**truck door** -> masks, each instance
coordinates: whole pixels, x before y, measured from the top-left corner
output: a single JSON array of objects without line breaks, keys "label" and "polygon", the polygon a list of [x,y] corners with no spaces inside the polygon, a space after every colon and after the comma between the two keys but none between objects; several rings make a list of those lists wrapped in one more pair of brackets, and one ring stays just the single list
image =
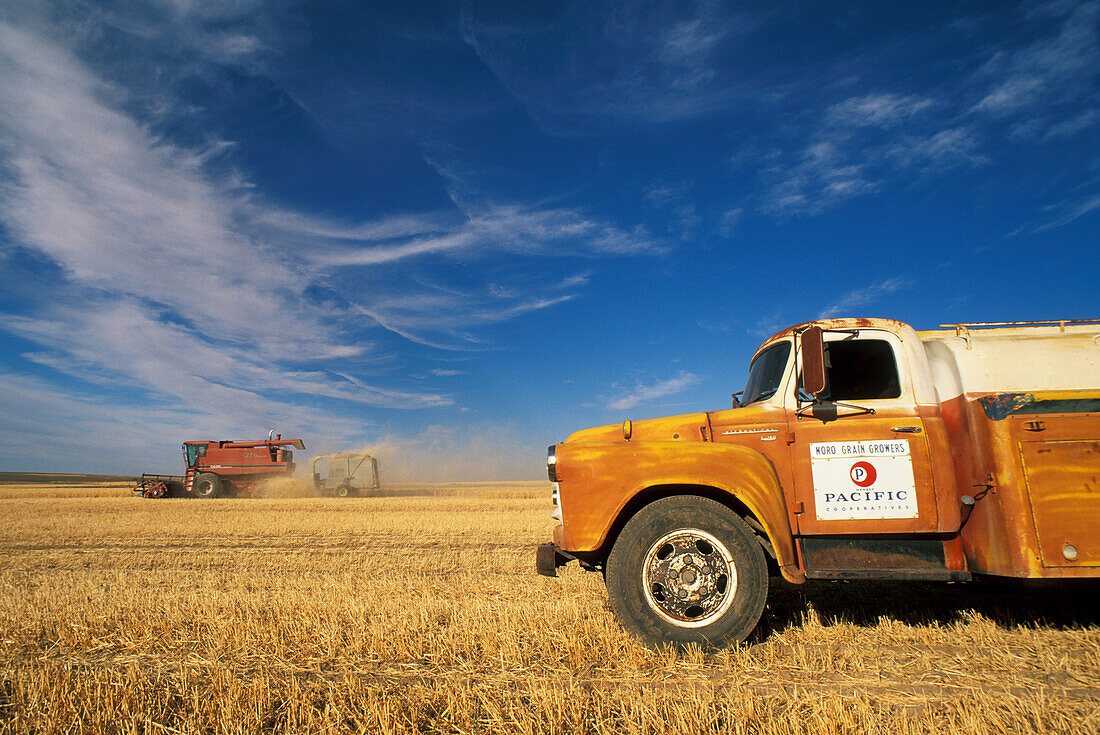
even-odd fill
[{"label": "truck door", "polygon": [[821,419],[812,415],[810,398],[803,393],[788,397],[789,425],[793,435],[791,446],[795,483],[797,533],[804,535],[906,533],[928,533],[937,531],[937,513],[926,431],[918,413],[909,371],[899,337],[886,330],[861,329],[825,333],[826,390],[819,398],[837,403],[835,419],[823,413]]}]

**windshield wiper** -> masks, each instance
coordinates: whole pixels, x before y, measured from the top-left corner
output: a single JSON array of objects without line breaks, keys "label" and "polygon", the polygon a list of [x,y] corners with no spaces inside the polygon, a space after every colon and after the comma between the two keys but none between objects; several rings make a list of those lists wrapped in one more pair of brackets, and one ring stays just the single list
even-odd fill
[{"label": "windshield wiper", "polygon": [[751,401],[745,404],[746,405],[768,399],[775,394],[777,389],[772,389],[767,391],[764,391],[758,395]]}]

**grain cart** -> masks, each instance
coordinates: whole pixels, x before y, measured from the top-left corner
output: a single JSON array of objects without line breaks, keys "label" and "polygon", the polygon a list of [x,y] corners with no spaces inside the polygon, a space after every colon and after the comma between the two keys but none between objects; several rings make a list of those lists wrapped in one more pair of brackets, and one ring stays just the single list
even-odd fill
[{"label": "grain cart", "polygon": [[346,497],[359,495],[361,491],[375,489],[380,486],[377,459],[365,453],[352,453],[347,452],[315,457],[312,462],[312,467],[314,487],[319,494],[326,496]]},{"label": "grain cart", "polygon": [[1100,320],[950,325],[919,333],[904,323],[885,319],[831,319],[793,326],[772,336],[754,353],[743,395],[731,408],[581,430],[549,449],[548,466],[553,498],[554,542],[537,548],[536,566],[541,575],[556,576],[556,568],[576,559],[584,569],[604,571],[611,607],[624,626],[648,645],[721,645],[743,640],[756,626],[766,602],[770,571],[795,584],[810,579],[857,579],[967,581],[979,576],[1040,579],[1100,577]]},{"label": "grain cart", "polygon": [[304,444],[301,439],[285,440],[271,432],[267,440],[253,441],[187,441],[181,445],[185,462],[185,476],[145,474],[135,482],[134,491],[144,497],[157,498],[171,495],[210,498],[225,494],[249,495],[254,493],[263,481],[275,477],[290,475],[294,470],[293,453],[289,447],[304,450]]}]

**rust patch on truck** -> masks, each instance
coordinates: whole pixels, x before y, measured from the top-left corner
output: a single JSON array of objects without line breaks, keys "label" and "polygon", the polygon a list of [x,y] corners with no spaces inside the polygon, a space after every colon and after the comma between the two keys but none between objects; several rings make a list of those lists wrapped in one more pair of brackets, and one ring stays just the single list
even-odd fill
[{"label": "rust patch on truck", "polygon": [[1029,391],[1019,393],[1000,393],[979,397],[978,401],[987,417],[997,422],[1015,414],[1090,413],[1100,412],[1100,400],[1093,397],[1082,397],[1074,395],[1045,395],[1037,396]]},{"label": "rust patch on truck", "polygon": [[1002,420],[1035,401],[1034,395],[1030,393],[1001,393],[980,397],[978,401],[987,417],[996,421]]}]

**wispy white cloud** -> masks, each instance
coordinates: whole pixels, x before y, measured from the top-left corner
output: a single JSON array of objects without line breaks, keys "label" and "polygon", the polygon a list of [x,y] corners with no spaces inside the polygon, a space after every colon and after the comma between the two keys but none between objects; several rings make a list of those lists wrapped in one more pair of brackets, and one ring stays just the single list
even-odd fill
[{"label": "wispy white cloud", "polygon": [[1096,126],[1100,119],[1100,113],[1095,109],[1089,109],[1065,120],[1051,125],[1043,137],[1047,139],[1069,138]]},{"label": "wispy white cloud", "polygon": [[720,333],[727,333],[731,332],[733,328],[730,323],[726,322],[710,320],[701,320],[696,322],[697,327],[705,332]]},{"label": "wispy white cloud", "polygon": [[[731,161],[737,166],[753,165],[760,171],[764,186],[760,208],[774,215],[818,215],[855,199],[882,191],[885,186],[907,185],[960,168],[983,166],[1002,157],[1004,146],[1028,140],[1053,141],[1087,133],[1097,125],[1097,78],[1100,74],[1100,2],[1028,4],[1014,11],[1028,16],[1030,41],[1022,44],[1011,36],[981,50],[986,56],[980,69],[960,76],[958,80],[914,91],[877,91],[852,95],[846,83],[825,89],[821,110],[802,112],[795,121],[764,137],[769,144],[751,143]],[[846,95],[838,100],[828,100],[837,93]]]},{"label": "wispy white cloud", "polygon": [[[1094,93],[1093,81],[1100,72],[1100,3],[1084,1],[1071,9],[1055,35],[1039,39],[1021,49],[997,51],[983,69],[980,76],[988,81],[983,96],[972,107],[972,112],[994,116],[1003,116],[1043,106],[1035,113],[1048,124],[1055,124],[1049,108],[1070,100]],[[1066,7],[1047,5],[1044,13],[1059,14],[1066,11]]]},{"label": "wispy white cloud", "polygon": [[625,410],[682,392],[695,385],[699,382],[698,376],[689,372],[682,371],[676,376],[664,381],[659,381],[649,385],[637,384],[629,393],[609,401],[607,407],[613,410]]},{"label": "wispy white cloud", "polygon": [[670,206],[683,200],[688,194],[688,188],[684,185],[653,184],[646,189],[644,193],[645,198],[655,205],[663,207]]},{"label": "wispy white cloud", "polygon": [[316,276],[306,262],[285,249],[286,239],[258,239],[249,226],[249,215],[257,206],[233,179],[220,178],[208,169],[203,151],[195,152],[160,139],[108,102],[121,95],[87,69],[68,49],[9,25],[0,25],[0,154],[9,179],[0,194],[0,215],[14,242],[55,262],[63,274],[46,299],[25,305],[35,316],[7,316],[4,328],[49,350],[31,355],[33,361],[86,379],[98,376],[117,385],[139,386],[173,405],[207,414],[207,407],[232,405],[240,415],[260,416],[274,409],[272,393],[313,395],[346,402],[411,407],[450,404],[452,400],[436,394],[352,383],[325,372],[297,367],[318,360],[351,359],[367,367],[370,344],[359,335],[347,340],[344,327],[303,295]]},{"label": "wispy white cloud", "polygon": [[872,127],[887,128],[894,127],[934,107],[936,101],[925,97],[881,93],[848,98],[831,106],[825,113],[825,121],[827,125],[845,128]]},{"label": "wispy white cloud", "polygon": [[797,163],[791,166],[777,166],[768,172],[768,177],[775,181],[765,194],[764,209],[775,214],[818,214],[856,196],[869,193],[877,189],[880,183],[869,171],[869,163],[856,159],[860,152],[849,148],[849,136],[842,135],[814,142],[807,146]]},{"label": "wispy white cloud", "polygon": [[765,179],[771,182],[765,193],[762,205],[765,211],[780,215],[819,214],[852,199],[879,191],[886,180],[940,173],[957,167],[982,165],[988,160],[979,151],[979,142],[973,130],[966,127],[937,129],[922,118],[923,114],[937,105],[932,99],[881,94],[849,98],[826,109],[820,124],[793,163],[773,162],[764,169]]},{"label": "wispy white cloud", "polygon": [[1071,200],[1062,204],[1049,206],[1046,211],[1056,215],[1053,219],[1035,228],[1034,232],[1042,232],[1066,225],[1090,213],[1100,209],[1100,194],[1093,194],[1080,198]]},{"label": "wispy white cloud", "polygon": [[980,152],[980,142],[972,129],[963,127],[942,130],[928,136],[907,136],[889,146],[884,153],[887,159],[895,163],[900,169],[914,169],[941,172],[959,165],[981,165],[988,162],[987,156]]},{"label": "wispy white cloud", "polygon": [[[1007,125],[1010,141],[1030,145],[1065,145],[1068,139],[1092,133],[1100,120],[1097,84],[1100,79],[1100,2],[1047,2],[1025,7],[1028,23],[1045,27],[1053,24],[1053,31],[1018,47],[1005,46],[997,50],[971,81],[978,90],[978,99],[968,110],[971,117],[994,130],[998,124]],[[1039,232],[1063,226],[1095,211],[1100,200],[1095,191],[1095,182],[1091,182],[1092,192],[1074,196],[1046,207],[1051,219],[1037,226],[1033,222],[1019,227],[1010,236],[1026,231]]]},{"label": "wispy white cloud", "polygon": [[412,408],[453,404],[453,400],[443,395],[399,391],[371,385],[344,375],[318,370],[305,370],[271,363],[249,345],[214,344],[193,329],[157,320],[139,303],[126,300],[113,300],[106,303],[84,302],[78,305],[53,307],[37,318],[8,317],[4,326],[11,332],[49,348],[49,352],[31,354],[30,359],[76,377],[99,376],[101,382],[122,386],[132,381],[167,398],[173,404],[203,410],[217,410],[232,405],[235,411],[262,414],[272,392],[309,394],[357,404]]},{"label": "wispy white cloud", "polygon": [[466,351],[483,347],[482,343],[470,334],[479,327],[502,322],[529,313],[552,307],[576,298],[576,292],[564,293],[554,296],[532,297],[525,294],[502,298],[490,298],[484,295],[456,292],[438,292],[375,297],[370,303],[355,303],[353,308],[368,316],[384,328],[412,342],[440,349]]},{"label": "wispy white cloud", "polygon": [[[689,119],[729,107],[742,91],[738,79],[716,56],[722,45],[753,28],[756,22],[746,13],[738,14],[722,3],[703,1],[676,7],[629,0],[617,4],[613,13],[598,5],[574,5],[554,19],[535,22],[503,21],[470,11],[463,15],[463,38],[512,95],[521,101],[544,128],[554,133],[571,134],[598,125],[641,122],[658,123]],[[552,52],[530,54],[531,39]]]},{"label": "wispy white cloud", "polygon": [[489,205],[477,211],[470,212],[468,228],[479,241],[493,244],[500,250],[527,253],[626,255],[662,252],[666,249],[641,226],[626,230],[606,221],[591,218],[574,209],[562,208],[544,208],[536,210],[517,205]]},{"label": "wispy white cloud", "polygon": [[904,278],[895,277],[850,290],[834,303],[825,307],[816,318],[823,319],[846,316],[850,316],[853,309],[878,302],[884,297],[895,293],[907,287],[908,283]]},{"label": "wispy white cloud", "polygon": [[389,216],[377,221],[350,223],[334,221],[320,216],[308,216],[298,212],[265,208],[258,208],[254,213],[255,222],[268,226],[287,235],[311,239],[315,238],[338,241],[380,242],[418,238],[446,233],[455,226],[456,218],[453,214],[440,213],[432,214],[398,214]]},{"label": "wispy white cloud", "polygon": [[286,311],[305,280],[268,245],[254,241],[234,224],[244,192],[208,174],[201,154],[169,144],[101,100],[109,89],[62,48],[7,25],[0,25],[0,130],[5,166],[13,175],[0,200],[0,216],[19,241],[56,261],[72,280],[164,304],[203,323],[214,337],[253,340],[264,348],[279,349],[291,338],[301,351],[319,348],[327,335],[315,315],[291,307],[298,317],[288,334],[263,334],[264,317]]},{"label": "wispy white cloud", "polygon": [[991,91],[974,107],[975,111],[1003,114],[1014,111],[1021,107],[1028,106],[1035,102],[1043,88],[1043,80],[1036,76],[1016,75],[1001,82]]},{"label": "wispy white cloud", "polygon": [[415,239],[400,243],[372,243],[362,242],[353,246],[345,246],[338,249],[330,248],[325,252],[315,252],[310,257],[313,262],[320,266],[328,267],[381,265],[436,254],[465,250],[474,246],[475,238],[472,233],[460,231],[436,236]]},{"label": "wispy white cloud", "polygon": [[437,155],[425,159],[447,182],[450,196],[459,212],[448,219],[440,215],[422,216],[398,215],[371,222],[348,225],[319,221],[301,215],[265,214],[265,222],[285,232],[307,234],[320,239],[308,256],[310,262],[320,267],[372,266],[418,259],[429,255],[460,256],[464,257],[503,253],[547,257],[609,257],[665,253],[668,247],[651,235],[643,225],[625,228],[605,219],[590,216],[579,208],[491,201],[480,195],[470,183],[474,175]]},{"label": "wispy white cloud", "polygon": [[591,278],[591,275],[587,273],[582,273],[567,277],[555,285],[555,289],[570,289],[583,286],[588,284]]},{"label": "wispy white cloud", "polygon": [[730,32],[724,26],[708,22],[713,20],[713,8],[702,8],[702,15],[677,22],[659,34],[656,49],[657,55],[671,65],[678,65],[688,69],[697,68],[700,64]]},{"label": "wispy white cloud", "polygon": [[733,237],[744,218],[744,210],[740,207],[735,207],[727,210],[723,213],[719,221],[718,232],[721,236],[728,238]]},{"label": "wispy white cloud", "polygon": [[[531,274],[499,288],[436,289],[418,282],[414,266],[459,253],[471,258],[506,253],[526,257],[614,257],[659,252],[662,247],[642,228],[626,229],[573,208],[474,202],[461,211],[396,214],[364,222],[347,222],[295,212],[266,202],[230,163],[231,141],[208,139],[191,148],[155,133],[156,119],[137,118],[129,109],[128,88],[109,79],[43,30],[0,22],[0,220],[5,230],[4,253],[28,252],[54,265],[59,272],[48,294],[33,298],[5,317],[2,328],[37,345],[23,358],[88,386],[143,392],[157,404],[190,415],[197,424],[215,426],[228,405],[242,426],[265,422],[267,416],[292,414],[306,402],[409,408],[450,406],[455,398],[393,377],[396,358],[379,347],[380,327],[418,343],[449,349],[485,348],[475,330],[569,301],[587,284],[588,275]],[[246,57],[253,44],[240,38],[227,44]],[[364,289],[352,273],[363,275],[375,287]]]},{"label": "wispy white cloud", "polygon": [[784,313],[772,311],[763,315],[751,327],[746,330],[748,334],[758,337],[768,337],[789,326],[793,320],[791,317]]},{"label": "wispy white cloud", "polygon": [[669,234],[686,242],[694,242],[703,223],[703,218],[698,211],[689,184],[669,184],[655,183],[644,190],[644,196],[664,218],[667,223],[666,227]]}]

